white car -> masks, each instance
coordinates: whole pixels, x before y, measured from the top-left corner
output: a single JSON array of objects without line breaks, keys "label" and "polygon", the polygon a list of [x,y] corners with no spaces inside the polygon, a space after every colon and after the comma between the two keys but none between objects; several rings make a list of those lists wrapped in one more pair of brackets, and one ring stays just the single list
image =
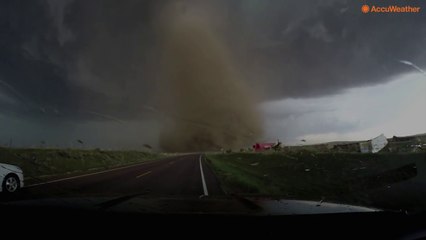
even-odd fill
[{"label": "white car", "polygon": [[16,166],[8,164],[0,163],[0,192],[12,193],[17,191],[24,186],[24,178],[22,169]]}]

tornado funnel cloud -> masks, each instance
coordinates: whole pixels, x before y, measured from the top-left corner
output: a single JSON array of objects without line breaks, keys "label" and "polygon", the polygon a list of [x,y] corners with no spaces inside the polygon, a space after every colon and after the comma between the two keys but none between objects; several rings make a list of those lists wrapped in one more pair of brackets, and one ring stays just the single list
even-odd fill
[{"label": "tornado funnel cloud", "polygon": [[170,117],[164,120],[160,136],[160,146],[167,151],[193,151],[227,149],[237,149],[251,145],[262,133],[260,116],[258,112],[255,99],[249,88],[241,77],[224,43],[220,38],[209,26],[208,21],[193,18],[189,16],[174,16],[169,19],[163,30],[163,51],[162,56],[164,79],[162,91],[165,109]]}]

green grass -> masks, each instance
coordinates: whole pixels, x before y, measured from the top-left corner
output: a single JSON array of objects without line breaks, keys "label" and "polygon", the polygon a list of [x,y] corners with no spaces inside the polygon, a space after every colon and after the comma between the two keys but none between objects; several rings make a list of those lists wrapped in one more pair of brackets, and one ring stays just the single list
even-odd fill
[{"label": "green grass", "polygon": [[104,170],[121,166],[133,164],[156,159],[163,156],[159,154],[136,151],[113,151],[91,150],[63,149],[22,149],[0,148],[0,162],[16,165],[23,168],[26,184],[36,183],[51,178],[73,175],[89,172]]},{"label": "green grass", "polygon": [[340,153],[314,153],[307,151],[302,151],[288,154],[280,153],[244,153],[222,154],[207,154],[208,161],[218,177],[224,191],[228,193],[249,196],[271,196],[279,198],[314,200],[325,199],[329,201],[334,201],[369,205],[370,201],[369,195],[371,189],[381,184],[385,186],[386,182],[380,183],[381,179],[370,177],[414,162],[419,166],[424,166],[426,162],[426,153],[407,153],[403,154],[387,153],[380,154]]}]

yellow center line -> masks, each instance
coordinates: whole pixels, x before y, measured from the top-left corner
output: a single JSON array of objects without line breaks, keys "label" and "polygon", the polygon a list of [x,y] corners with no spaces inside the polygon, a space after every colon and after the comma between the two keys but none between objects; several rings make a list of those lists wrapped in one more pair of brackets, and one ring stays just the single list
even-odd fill
[{"label": "yellow center line", "polygon": [[147,171],[149,172],[146,172],[135,177],[138,178],[142,177],[151,173],[151,171]]}]

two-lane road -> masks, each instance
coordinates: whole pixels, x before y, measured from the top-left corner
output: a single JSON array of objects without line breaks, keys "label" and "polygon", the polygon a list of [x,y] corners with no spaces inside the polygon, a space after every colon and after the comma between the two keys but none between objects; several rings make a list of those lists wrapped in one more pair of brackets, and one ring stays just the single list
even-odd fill
[{"label": "two-lane road", "polygon": [[149,162],[102,172],[57,180],[27,187],[22,190],[21,197],[25,199],[43,197],[76,197],[99,196],[119,196],[136,194],[140,194],[158,196],[192,196],[197,197],[205,195],[224,195],[214,174],[206,163],[203,155],[199,154],[188,155],[171,157],[160,160]]}]

